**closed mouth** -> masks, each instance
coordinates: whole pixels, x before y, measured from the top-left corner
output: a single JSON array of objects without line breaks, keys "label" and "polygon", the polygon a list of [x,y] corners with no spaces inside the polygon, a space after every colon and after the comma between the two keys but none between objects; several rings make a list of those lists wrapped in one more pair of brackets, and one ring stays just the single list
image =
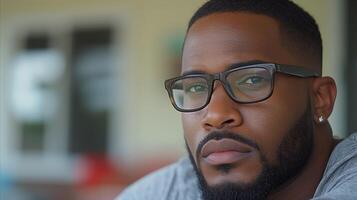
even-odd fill
[{"label": "closed mouth", "polygon": [[253,150],[250,146],[247,145],[232,139],[224,138],[225,139],[217,140],[212,140],[208,142],[204,145],[202,149],[201,154],[202,157],[205,162],[211,165],[217,165],[234,163],[240,160],[249,156]]}]

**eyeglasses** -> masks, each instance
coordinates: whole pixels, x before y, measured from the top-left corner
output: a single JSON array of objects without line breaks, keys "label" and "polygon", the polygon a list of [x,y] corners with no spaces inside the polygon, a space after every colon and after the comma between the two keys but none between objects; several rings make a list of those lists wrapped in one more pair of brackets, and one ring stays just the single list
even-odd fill
[{"label": "eyeglasses", "polygon": [[268,99],[273,93],[275,72],[277,72],[302,78],[317,77],[322,75],[320,73],[300,67],[296,66],[271,63],[254,63],[256,64],[243,65],[232,65],[229,70],[220,73],[212,74],[198,73],[185,75],[170,79],[165,81],[165,87],[168,93],[171,102],[175,109],[181,112],[194,112],[203,109],[210,101],[213,90],[215,80],[221,81],[229,97],[238,103],[244,104],[255,103]]}]

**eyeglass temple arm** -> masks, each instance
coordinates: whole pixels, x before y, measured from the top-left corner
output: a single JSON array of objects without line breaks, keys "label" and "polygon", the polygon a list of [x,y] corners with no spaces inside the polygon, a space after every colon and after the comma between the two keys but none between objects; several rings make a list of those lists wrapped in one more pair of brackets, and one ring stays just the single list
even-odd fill
[{"label": "eyeglass temple arm", "polygon": [[318,77],[322,75],[320,74],[322,73],[311,70],[303,69],[305,68],[289,65],[275,64],[276,68],[277,71],[280,72],[296,76],[304,78],[305,77]]}]

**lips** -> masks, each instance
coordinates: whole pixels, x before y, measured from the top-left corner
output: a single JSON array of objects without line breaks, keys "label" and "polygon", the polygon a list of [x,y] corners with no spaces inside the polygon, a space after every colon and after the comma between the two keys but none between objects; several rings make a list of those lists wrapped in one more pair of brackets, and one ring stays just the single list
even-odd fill
[{"label": "lips", "polygon": [[223,138],[225,139],[217,140],[211,140],[204,145],[202,149],[201,154],[205,162],[211,165],[231,164],[243,159],[250,155],[253,150],[251,147],[245,144],[239,142],[235,140],[231,139]]}]

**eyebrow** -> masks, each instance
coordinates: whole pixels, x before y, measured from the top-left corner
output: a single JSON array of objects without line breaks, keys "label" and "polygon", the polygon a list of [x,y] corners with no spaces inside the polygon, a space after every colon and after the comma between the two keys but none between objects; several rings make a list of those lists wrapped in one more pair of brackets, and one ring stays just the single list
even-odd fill
[{"label": "eyebrow", "polygon": [[[257,60],[248,60],[250,61],[246,61],[237,63],[230,64],[224,71],[227,71],[233,69],[250,65],[262,63],[266,63],[265,61]],[[196,74],[208,74],[205,71],[201,70],[187,70],[189,71],[182,72],[181,76],[191,75]]]}]

